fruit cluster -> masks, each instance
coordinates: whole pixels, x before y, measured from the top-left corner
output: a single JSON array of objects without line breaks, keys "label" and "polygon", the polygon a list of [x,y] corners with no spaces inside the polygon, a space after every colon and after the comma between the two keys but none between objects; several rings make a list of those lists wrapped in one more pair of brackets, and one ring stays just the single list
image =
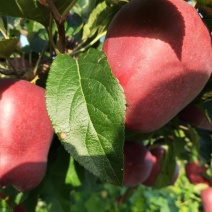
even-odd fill
[{"label": "fruit cluster", "polygon": [[[185,107],[191,103],[198,95],[202,90],[210,78],[212,71],[212,60],[211,37],[209,32],[195,8],[194,8],[186,2],[181,0],[154,0],[148,1],[132,0],[120,9],[111,22],[108,29],[103,48],[110,66],[113,74],[118,80],[124,91],[126,99],[127,105],[125,117],[125,127],[133,131],[144,133],[152,132],[164,126],[181,111],[179,115],[180,120],[202,129],[211,129],[211,125],[203,118],[200,111],[197,117],[190,118],[188,112]],[[153,186],[160,171],[161,167],[161,159],[165,153],[165,149],[160,147],[149,151],[142,143],[126,142],[124,148],[124,185],[132,187],[142,183],[148,186]],[[197,176],[189,175],[189,180],[193,183],[202,181],[206,182],[208,181],[200,176],[201,168],[196,171]],[[177,177],[179,170],[177,163],[173,179],[166,185],[173,184]],[[188,164],[186,170],[193,168]],[[192,110],[199,110],[193,106]]]},{"label": "fruit cluster", "polygon": [[[212,59],[211,36],[196,10],[183,0],[131,0],[122,7],[109,25],[103,48],[112,72],[123,88],[127,104],[125,118],[125,127],[131,130],[142,133],[153,132],[164,126],[178,114],[181,121],[185,121],[201,129],[211,130],[211,125],[206,120],[201,118],[201,111],[199,111],[199,117],[197,121],[188,118],[186,108],[200,93],[210,78],[212,71]],[[0,187],[11,185],[21,191],[29,191],[35,188],[42,180],[46,172],[47,158],[53,135],[53,129],[46,110],[45,97],[45,90],[26,81],[14,79],[0,79],[0,139],[1,143],[0,150]],[[141,142],[126,142],[124,146],[124,175],[123,186],[134,187],[140,184],[148,186],[154,186],[161,171],[166,153],[166,149],[161,146],[149,149]],[[205,167],[201,167],[196,163],[187,163],[186,168],[186,173],[191,183],[195,184],[204,183],[210,186],[210,182],[201,174],[205,172]],[[177,163],[171,179],[165,182],[167,186],[175,183],[179,173],[179,167]],[[207,190],[203,190],[202,195],[204,206],[208,207],[204,197],[209,195]],[[45,1],[39,0],[40,4],[47,5]],[[194,107],[194,111],[199,109]]]}]

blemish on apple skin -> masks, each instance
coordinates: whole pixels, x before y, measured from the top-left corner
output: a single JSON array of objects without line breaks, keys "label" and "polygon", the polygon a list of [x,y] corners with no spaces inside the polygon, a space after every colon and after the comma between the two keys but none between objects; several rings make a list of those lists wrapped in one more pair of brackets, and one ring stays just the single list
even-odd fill
[{"label": "blemish on apple skin", "polygon": [[63,140],[67,137],[66,133],[62,132],[59,134],[59,135],[62,140],[63,138]]}]

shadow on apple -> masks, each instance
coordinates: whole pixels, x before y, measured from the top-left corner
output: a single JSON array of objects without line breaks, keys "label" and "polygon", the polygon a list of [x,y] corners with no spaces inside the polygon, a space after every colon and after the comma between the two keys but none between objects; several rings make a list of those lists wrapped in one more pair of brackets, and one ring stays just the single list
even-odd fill
[{"label": "shadow on apple", "polygon": [[42,180],[45,174],[46,170],[46,162],[32,163],[34,162],[27,162],[29,163],[24,163],[19,165],[12,169],[7,171],[4,175],[1,176],[0,181],[0,186],[2,187],[12,185],[18,190],[24,192],[30,191],[31,190],[38,186],[39,184]]},{"label": "shadow on apple", "polygon": [[[131,104],[127,103],[126,122],[125,120],[126,127],[132,130],[146,133],[154,131],[161,128],[173,118],[192,100],[196,97],[197,92],[200,92],[202,88],[199,84],[200,79],[206,79],[204,80],[206,83],[207,75],[203,73],[202,74],[188,71],[185,73],[183,73],[183,69],[180,75],[174,74],[179,71],[178,66],[171,67],[173,64],[166,64],[166,70],[173,71],[173,78],[170,78],[169,74],[164,74],[163,78],[152,78],[148,79],[148,83],[143,82],[145,78],[142,79],[142,76],[139,76],[141,84],[139,87],[140,91],[139,92],[136,87],[133,83],[134,78],[129,84],[125,86],[125,94],[128,98],[128,102],[134,102]],[[129,94],[134,92],[136,89],[139,94],[136,98]],[[158,67],[158,73],[159,71],[161,67]]]}]

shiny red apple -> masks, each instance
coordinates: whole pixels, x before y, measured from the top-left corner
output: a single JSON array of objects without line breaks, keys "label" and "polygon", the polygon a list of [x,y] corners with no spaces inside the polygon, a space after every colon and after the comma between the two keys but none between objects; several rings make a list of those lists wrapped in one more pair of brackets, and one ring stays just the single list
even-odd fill
[{"label": "shiny red apple", "polygon": [[127,102],[126,119],[126,127],[133,130],[143,132],[150,132],[159,129],[171,120],[175,116],[199,94],[207,82],[211,74],[212,68],[212,60],[211,37],[209,32],[195,8],[183,0],[132,0],[120,9],[113,19],[109,26],[103,48],[114,76],[118,79],[121,86],[123,87]]},{"label": "shiny red apple", "polygon": [[20,191],[28,191],[36,187],[42,180],[45,174],[47,163],[47,158],[53,135],[53,131],[51,123],[47,113],[45,101],[45,90],[42,88],[23,80],[13,79],[0,79],[0,186],[2,187],[12,185]]}]

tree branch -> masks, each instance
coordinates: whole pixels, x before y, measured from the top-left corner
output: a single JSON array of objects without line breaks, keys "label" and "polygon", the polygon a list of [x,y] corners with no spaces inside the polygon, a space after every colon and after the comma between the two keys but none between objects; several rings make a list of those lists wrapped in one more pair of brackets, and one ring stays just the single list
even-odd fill
[{"label": "tree branch", "polygon": [[65,31],[64,24],[60,24],[56,23],[57,25],[59,37],[58,42],[58,48],[61,53],[65,53],[65,41],[66,43],[65,38]]},{"label": "tree branch", "polygon": [[56,22],[56,23],[60,23],[61,17],[60,13],[59,12],[54,4],[52,0],[46,0],[46,1],[48,5],[48,7],[52,15]]},{"label": "tree branch", "polygon": [[65,51],[65,32],[64,23],[66,19],[64,19],[66,18],[61,16],[61,15],[54,4],[52,0],[46,0],[46,1],[48,5],[48,7],[52,15],[52,16],[56,23],[58,31],[59,36],[58,43],[58,49],[60,53],[64,53]]}]

